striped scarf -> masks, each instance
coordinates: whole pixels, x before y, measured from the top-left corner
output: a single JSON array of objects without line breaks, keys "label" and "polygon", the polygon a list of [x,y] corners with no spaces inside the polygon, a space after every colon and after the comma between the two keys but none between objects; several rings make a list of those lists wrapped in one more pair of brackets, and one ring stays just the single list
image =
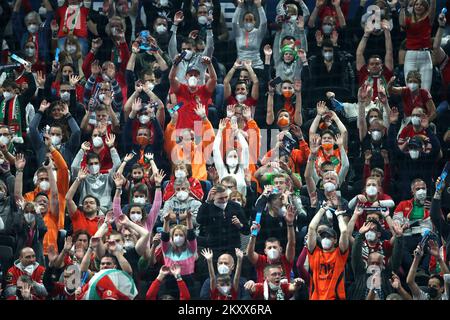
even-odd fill
[{"label": "striped scarf", "polygon": [[[13,99],[12,104],[10,99],[7,101],[3,100],[0,105],[0,123],[8,125],[13,132],[17,135],[15,136],[22,137],[21,118],[21,114],[19,102],[17,95]],[[5,123],[5,119],[7,122]],[[8,114],[5,113],[8,112]],[[8,104],[8,109],[7,107]]]}]

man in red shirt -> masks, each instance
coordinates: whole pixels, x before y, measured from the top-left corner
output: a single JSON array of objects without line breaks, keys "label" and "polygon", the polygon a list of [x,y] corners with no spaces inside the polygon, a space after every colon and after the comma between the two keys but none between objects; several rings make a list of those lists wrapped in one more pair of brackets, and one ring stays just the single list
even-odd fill
[{"label": "man in red shirt", "polygon": [[[281,264],[284,275],[289,281],[295,255],[295,231],[294,226],[295,214],[291,209],[286,212],[285,218],[287,225],[287,235],[286,254],[281,254],[282,248],[278,239],[274,238],[270,238],[266,240],[264,249],[265,255],[261,255],[255,252],[256,237],[252,234],[247,248],[247,255],[249,260],[256,269],[257,273],[257,282],[263,282],[265,274],[264,273],[265,267],[269,264]],[[253,225],[251,228],[251,234],[254,229],[258,229],[261,228],[257,225]]]},{"label": "man in red shirt", "polygon": [[188,67],[186,74],[187,85],[179,82],[176,77],[178,68],[178,62],[180,55],[178,55],[175,59],[174,63],[169,74],[170,88],[170,92],[175,94],[177,99],[177,103],[183,103],[183,105],[178,111],[179,116],[176,129],[189,128],[194,128],[194,122],[203,123],[199,116],[198,117],[194,111],[199,103],[206,106],[210,105],[212,94],[215,89],[217,82],[217,75],[209,57],[202,57],[202,63],[206,64],[209,75],[209,79],[205,85],[198,85],[200,76],[199,67],[194,64]]},{"label": "man in red shirt", "polygon": [[18,284],[18,280],[20,277],[25,275],[31,277],[34,293],[38,296],[46,297],[47,293],[46,289],[43,284],[43,275],[45,271],[44,267],[39,265],[36,261],[36,257],[35,253],[33,249],[29,247],[26,247],[21,250],[19,258],[14,264],[8,271],[6,277],[6,287],[4,295],[7,297],[16,294]]},{"label": "man in red shirt", "polygon": [[264,268],[264,276],[265,280],[261,283],[254,283],[250,281],[245,285],[246,289],[250,291],[251,295],[254,300],[288,300],[292,297],[296,290],[300,288],[304,283],[303,279],[298,278],[293,281],[293,283],[285,282],[281,282],[282,274],[282,267],[279,265],[269,265]]},{"label": "man in red shirt", "polygon": [[370,36],[374,30],[373,24],[366,23],[366,25],[364,34],[358,46],[356,54],[356,68],[358,72],[358,76],[359,86],[361,86],[367,81],[373,89],[372,102],[378,97],[378,86],[381,85],[387,89],[387,84],[393,76],[393,71],[394,65],[392,41],[388,22],[383,21],[380,26],[384,31],[386,52],[384,61],[384,65],[380,56],[376,55],[372,55],[369,59],[367,65],[364,56],[365,49]]},{"label": "man in red shirt", "polygon": [[19,277],[17,281],[16,292],[12,295],[7,298],[7,300],[43,300],[38,297],[39,296],[34,295],[33,284],[33,280],[27,275],[23,275]]}]

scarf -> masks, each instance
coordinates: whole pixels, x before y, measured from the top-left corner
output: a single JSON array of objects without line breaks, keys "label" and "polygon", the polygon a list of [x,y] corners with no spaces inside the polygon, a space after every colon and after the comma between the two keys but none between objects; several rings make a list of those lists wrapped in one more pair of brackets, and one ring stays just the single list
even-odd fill
[{"label": "scarf", "polygon": [[[270,296],[269,295],[269,285],[267,281],[268,280],[265,280],[263,286],[264,284],[264,300],[269,300]],[[276,300],[285,300],[285,297],[280,284],[280,288],[277,291],[276,296]]]},{"label": "scarf", "polygon": [[7,101],[3,100],[0,105],[0,123],[7,125],[15,132],[17,137],[22,137],[21,118],[21,114],[19,102],[16,95],[14,98]]}]

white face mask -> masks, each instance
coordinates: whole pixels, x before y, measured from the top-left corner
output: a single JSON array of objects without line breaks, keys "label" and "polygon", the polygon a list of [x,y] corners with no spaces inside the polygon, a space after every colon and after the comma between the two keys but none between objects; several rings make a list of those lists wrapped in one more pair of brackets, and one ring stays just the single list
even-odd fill
[{"label": "white face mask", "polygon": [[424,189],[420,189],[415,192],[415,198],[419,201],[425,201],[427,193],[428,192]]},{"label": "white face mask", "polygon": [[89,170],[91,174],[97,174],[100,170],[100,165],[96,164],[95,165],[91,165],[89,166]]},{"label": "white face mask", "polygon": [[411,122],[413,125],[414,126],[419,126],[421,122],[421,118],[417,116],[412,116],[411,118]]},{"label": "white face mask", "polygon": [[408,13],[411,15],[413,14],[413,7],[411,6],[407,8]]},{"label": "white face mask", "polygon": [[102,93],[98,95],[99,100],[102,102],[103,102],[105,96],[106,95]]},{"label": "white face mask", "polygon": [[119,252],[123,251],[123,246],[120,244],[116,244],[116,247]]},{"label": "white face mask", "polygon": [[236,95],[236,99],[239,103],[243,103],[247,98],[247,96],[243,94],[238,94]]},{"label": "white face mask", "polygon": [[247,32],[251,32],[254,28],[254,24],[249,22],[245,23],[244,24],[244,28]]},{"label": "white face mask", "polygon": [[294,16],[290,16],[290,22],[294,22],[293,23],[297,22],[298,16],[292,15]]},{"label": "white face mask", "polygon": [[168,6],[169,1],[167,0],[160,0],[160,3],[161,7],[165,7]]},{"label": "white face mask", "polygon": [[273,261],[278,259],[280,255],[280,254],[279,250],[272,248],[267,251],[267,257],[271,260]]},{"label": "white face mask", "polygon": [[231,168],[236,168],[238,164],[238,159],[236,158],[230,157],[229,156],[226,160],[227,165]]},{"label": "white face mask", "polygon": [[410,90],[412,91],[416,91],[419,87],[420,86],[416,83],[408,83],[407,85]]},{"label": "white face mask", "polygon": [[167,27],[164,25],[160,25],[156,26],[156,32],[159,34],[163,34],[167,31]]},{"label": "white face mask", "polygon": [[333,53],[331,52],[324,52],[323,55],[325,60],[327,61],[331,61],[333,58]]},{"label": "white face mask", "polygon": [[186,56],[185,54],[184,60],[189,60],[191,59],[193,55],[193,51],[191,50],[185,50],[186,52]]},{"label": "white face mask", "polygon": [[33,223],[35,220],[35,215],[32,213],[24,213],[24,217],[25,221],[29,224]]},{"label": "white face mask", "polygon": [[323,26],[322,24],[322,31],[326,34],[330,34],[332,32],[333,28],[334,27],[328,24],[324,24]]},{"label": "white face mask", "polygon": [[85,1],[87,0],[83,1],[83,3],[84,7],[89,8],[91,7],[91,1]]},{"label": "white face mask", "polygon": [[101,137],[97,136],[92,139],[92,140],[94,147],[99,148],[103,146],[103,139]]},{"label": "white face mask", "polygon": [[369,122],[370,124],[375,121],[378,120],[378,117],[370,117]]},{"label": "white face mask", "polygon": [[378,192],[377,187],[373,186],[370,186],[366,187],[366,194],[369,196],[375,196]]},{"label": "white face mask", "polygon": [[194,76],[190,76],[192,77],[189,77],[188,81],[188,85],[191,87],[196,87],[198,83],[198,79]]},{"label": "white face mask", "polygon": [[174,242],[175,246],[179,247],[183,246],[185,242],[185,238],[184,236],[176,235],[173,239],[173,244]]},{"label": "white face mask", "polygon": [[366,240],[373,242],[376,238],[376,233],[374,231],[370,230],[371,231],[366,232],[365,236]]},{"label": "white face mask", "polygon": [[31,24],[27,26],[27,29],[29,33],[36,33],[38,29],[38,25],[36,24]]},{"label": "white face mask", "polygon": [[65,1],[66,0],[57,0],[58,7],[62,7],[64,5]]},{"label": "white face mask", "polygon": [[51,141],[53,146],[57,146],[61,144],[61,137],[57,136],[51,136]]},{"label": "white face mask", "polygon": [[39,184],[39,186],[40,190],[44,191],[48,191],[50,188],[50,184],[49,182],[44,180],[45,181],[41,181]]},{"label": "white face mask", "polygon": [[381,139],[382,135],[381,131],[375,130],[371,132],[371,136],[374,141],[379,141]]},{"label": "white face mask", "polygon": [[325,192],[332,192],[336,190],[336,187],[333,183],[329,182],[328,182],[323,185]]},{"label": "white face mask", "polygon": [[66,51],[70,53],[71,54],[75,53],[77,51],[77,47],[74,45],[69,45],[66,47]]},{"label": "white face mask", "polygon": [[333,244],[332,240],[331,240],[327,238],[323,238],[321,241],[322,248],[325,250],[327,250],[331,249]]},{"label": "white face mask", "polygon": [[186,172],[183,170],[175,170],[174,174],[176,179],[182,179],[186,178]]},{"label": "white face mask", "polygon": [[225,209],[227,205],[227,203],[218,203],[215,201],[214,200],[214,205],[222,210],[226,210]]},{"label": "white face mask", "polygon": [[4,145],[8,145],[9,143],[9,138],[5,136],[1,135],[3,136],[0,136],[0,142],[4,144]]},{"label": "white face mask", "polygon": [[10,92],[7,91],[3,92],[3,96],[5,101],[9,101],[13,96],[14,95]]},{"label": "white face mask", "polygon": [[146,201],[144,197],[134,197],[133,199],[133,203],[136,204],[145,205],[145,201]]},{"label": "white face mask", "polygon": [[230,270],[230,269],[227,265],[223,264],[222,264],[218,266],[218,270],[219,274],[223,275],[225,274],[229,274]]},{"label": "white face mask", "polygon": [[61,100],[66,101],[66,102],[70,100],[70,92],[64,91],[66,92],[64,92],[60,94]]},{"label": "white face mask", "polygon": [[203,25],[207,24],[208,20],[206,16],[199,16],[198,19],[198,23],[201,25]]},{"label": "white face mask", "polygon": [[150,117],[147,115],[141,115],[139,118],[139,120],[141,124],[145,124],[149,122],[150,121]]},{"label": "white face mask", "polygon": [[130,218],[133,222],[137,223],[135,222],[140,222],[142,219],[142,214],[134,213],[133,212],[130,216]]},{"label": "white face mask", "polygon": [[415,160],[419,158],[420,152],[419,150],[409,150],[409,154],[411,158],[411,159]]},{"label": "white face mask", "polygon": [[134,242],[130,240],[128,240],[124,242],[124,247],[126,250],[130,250],[134,248],[135,246]]},{"label": "white face mask", "polygon": [[35,49],[33,48],[26,48],[25,51],[25,55],[28,57],[30,57],[34,56],[35,52]]},{"label": "white face mask", "polygon": [[184,201],[188,198],[189,194],[187,191],[184,191],[182,190],[177,192],[176,196],[179,201]]},{"label": "white face mask", "polygon": [[155,86],[155,84],[151,82],[150,81],[147,85],[148,90],[153,91],[153,90]]},{"label": "white face mask", "polygon": [[218,286],[218,291],[222,293],[222,295],[228,296],[231,290],[231,286]]}]

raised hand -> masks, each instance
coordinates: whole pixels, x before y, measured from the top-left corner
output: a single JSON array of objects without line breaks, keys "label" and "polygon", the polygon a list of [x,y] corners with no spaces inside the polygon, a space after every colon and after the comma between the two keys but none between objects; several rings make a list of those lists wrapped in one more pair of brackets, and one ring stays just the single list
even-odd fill
[{"label": "raised hand", "polygon": [[332,4],[335,8],[340,6],[340,2],[342,1],[339,0],[332,0]]},{"label": "raised hand", "polygon": [[296,215],[295,210],[295,208],[291,205],[287,205],[286,209],[287,209],[285,216],[285,220],[288,225],[292,225],[294,223]]},{"label": "raised hand", "polygon": [[139,79],[137,82],[136,80],[135,87],[135,91],[139,93],[143,91],[143,85],[141,81]]},{"label": "raised hand", "polygon": [[327,105],[326,107],[326,102],[324,101],[319,101],[316,106],[317,110],[317,114],[321,116],[325,114],[328,110]]},{"label": "raised hand", "polygon": [[195,40],[196,39],[197,39],[199,32],[199,30],[193,30],[189,33],[188,37]]},{"label": "raised hand", "polygon": [[112,133],[110,134],[107,133],[106,137],[105,142],[108,147],[109,148],[115,147],[114,146],[115,141],[116,137],[115,134]]},{"label": "raised hand", "polygon": [[361,228],[359,229],[359,233],[362,234],[364,234],[369,231],[374,224],[372,223],[374,222],[365,222]]},{"label": "raised hand", "polygon": [[136,98],[132,105],[132,111],[136,113],[138,113],[142,108],[142,100],[140,98]]},{"label": "raised hand", "polygon": [[251,108],[249,106],[245,105],[244,106],[242,111],[242,115],[246,121],[251,120],[252,117],[251,112]]},{"label": "raised hand", "polygon": [[244,60],[243,63],[243,65],[247,70],[251,68],[252,66],[252,61],[250,60]]},{"label": "raised hand", "polygon": [[32,288],[30,284],[23,282],[21,292],[21,294],[24,300],[31,300],[32,296],[31,295],[31,288]]},{"label": "raised hand", "polygon": [[223,119],[221,119],[219,123],[219,130],[223,131],[226,127],[227,123],[227,119],[225,118]]},{"label": "raised hand", "polygon": [[256,284],[255,283],[253,280],[251,280],[247,281],[244,285],[244,289],[248,291],[252,291]]},{"label": "raised hand", "polygon": [[314,135],[310,137],[310,150],[312,154],[317,154],[321,145],[321,139],[320,135],[316,134],[314,134]]},{"label": "raised hand", "polygon": [[337,31],[335,30],[333,30],[331,34],[330,39],[333,44],[333,45],[337,45],[338,43],[338,39],[339,35]]},{"label": "raised hand", "polygon": [[155,173],[154,176],[154,180],[156,185],[161,185],[162,182],[165,176],[166,176],[163,170],[159,170],[161,171]]},{"label": "raised hand", "polygon": [[244,255],[244,253],[239,248],[235,248],[235,253],[238,260],[242,260]]},{"label": "raised hand", "polygon": [[304,29],[305,23],[304,17],[302,16],[298,16],[297,23],[297,25],[300,30]]},{"label": "raised hand", "polygon": [[201,253],[207,261],[211,261],[213,258],[213,252],[212,250],[208,248],[204,248]]},{"label": "raised hand", "polygon": [[302,88],[302,81],[300,80],[295,80],[294,83],[294,89],[296,93],[300,93]]},{"label": "raised hand", "polygon": [[392,276],[390,280],[389,278],[391,286],[396,290],[398,290],[401,286],[401,282],[399,277],[393,272],[392,271]]},{"label": "raised hand", "polygon": [[26,160],[24,154],[19,154],[21,153],[17,154],[16,155],[15,162],[15,166],[17,170],[23,170],[26,164]]},{"label": "raised hand", "polygon": [[39,111],[44,112],[49,108],[51,104],[49,103],[51,102],[46,102],[48,101],[44,99],[41,103],[39,109]]},{"label": "raised hand", "polygon": [[371,87],[368,83],[365,83],[359,88],[358,93],[358,100],[361,102],[366,102],[370,100],[371,98],[371,97],[370,93],[372,89]]},{"label": "raised hand", "polygon": [[74,75],[74,74],[69,77],[70,86],[75,87],[81,79],[82,78],[78,75]]},{"label": "raised hand", "polygon": [[80,169],[78,173],[77,178],[82,181],[87,177],[89,173],[88,174],[88,170],[87,167],[84,167]]},{"label": "raised hand", "polygon": [[271,56],[273,52],[271,46],[268,44],[264,46],[264,54],[267,56]]},{"label": "raised hand", "polygon": [[46,78],[45,74],[41,71],[37,71],[37,77],[36,81],[38,85],[38,87],[43,88],[45,84]]},{"label": "raised hand", "polygon": [[58,256],[58,252],[57,254],[55,247],[53,245],[49,245],[48,250],[48,254],[47,254],[49,262],[49,264],[53,265],[54,262]]},{"label": "raised hand", "polygon": [[100,38],[93,39],[91,43],[91,48],[95,51],[96,51],[100,48],[103,43],[102,39],[99,37]]},{"label": "raised hand", "polygon": [[368,201],[365,195],[364,194],[361,194],[357,195],[358,202],[363,203],[367,202]]},{"label": "raised hand", "polygon": [[199,117],[203,119],[204,118],[206,117],[206,110],[204,105],[200,103],[198,104],[197,105],[197,106],[194,111]]},{"label": "raised hand", "polygon": [[164,278],[171,273],[171,271],[169,267],[170,266],[163,265],[160,270],[159,272],[159,276],[163,278]]},{"label": "raised hand", "polygon": [[133,153],[129,153],[124,157],[123,161],[127,162],[131,161],[134,157],[134,154]]},{"label": "raised hand", "polygon": [[115,184],[117,188],[120,188],[124,184],[126,180],[124,176],[120,173],[116,172],[113,176],[113,179]]},{"label": "raised hand", "polygon": [[432,240],[430,240],[428,241],[429,249],[429,253],[433,256],[437,258],[439,257],[439,247],[437,242]]},{"label": "raised hand", "polygon": [[423,249],[420,245],[421,244],[419,244],[414,251],[414,256],[420,258],[424,255],[422,254],[424,254]]},{"label": "raised hand", "polygon": [[17,207],[23,211],[25,207],[25,203],[27,203],[22,199],[18,199],[16,202]]},{"label": "raised hand", "polygon": [[243,62],[240,60],[238,59],[234,62],[233,66],[235,69],[239,69],[243,67]]},{"label": "raised hand", "polygon": [[91,145],[90,142],[86,141],[81,145],[81,149],[86,153],[91,149]]},{"label": "raised hand", "polygon": [[441,13],[442,14],[439,14],[438,20],[439,26],[444,27],[446,26],[446,19],[445,15]]},{"label": "raised hand", "polygon": [[211,58],[207,57],[208,56],[204,56],[201,58],[201,62],[206,65],[211,65]]},{"label": "raised hand", "polygon": [[157,247],[161,242],[161,233],[155,233],[157,234],[153,237],[152,242],[152,246]]},{"label": "raised hand", "polygon": [[338,133],[337,135],[336,133],[336,144],[339,146],[343,146],[344,142],[344,138],[342,134]]},{"label": "raised hand", "polygon": [[182,11],[177,11],[174,17],[174,23],[175,25],[179,25],[184,19],[184,15]]},{"label": "raised hand", "polygon": [[235,113],[235,105],[228,105],[227,108],[227,118],[231,118]]},{"label": "raised hand", "polygon": [[319,30],[317,30],[315,34],[315,38],[318,46],[321,46],[324,39],[323,33]]},{"label": "raised hand", "polygon": [[381,22],[381,29],[384,31],[390,31],[390,25],[388,20],[384,19]]},{"label": "raised hand", "polygon": [[95,60],[91,65],[91,74],[95,76],[101,75],[99,74],[103,71],[102,70],[99,64],[98,60]]},{"label": "raised hand", "polygon": [[291,124],[290,127],[290,131],[299,139],[303,139],[303,134],[300,127],[294,124]]},{"label": "raised hand", "polygon": [[65,238],[64,249],[66,252],[70,250],[71,249],[73,245],[72,238],[73,237],[69,236]]}]

